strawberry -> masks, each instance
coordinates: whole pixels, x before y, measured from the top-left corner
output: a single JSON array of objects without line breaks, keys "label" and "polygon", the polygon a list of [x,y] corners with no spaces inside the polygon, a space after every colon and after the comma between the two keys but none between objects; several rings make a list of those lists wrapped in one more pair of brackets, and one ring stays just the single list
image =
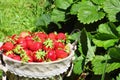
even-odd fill
[{"label": "strawberry", "polygon": [[54,41],[56,40],[57,33],[55,31],[54,33],[52,32],[48,34],[48,38],[49,38]]},{"label": "strawberry", "polygon": [[59,40],[66,40],[66,35],[63,33],[61,32],[57,34],[56,39]]},{"label": "strawberry", "polygon": [[22,45],[16,44],[13,50],[14,52],[14,53],[18,54],[22,54],[21,53],[23,49],[24,48],[20,46]]},{"label": "strawberry", "polygon": [[58,50],[57,48],[56,53],[57,58],[66,58],[68,55],[68,53],[63,50],[59,49]]},{"label": "strawberry", "polygon": [[48,35],[44,32],[36,32],[33,36],[39,37],[40,41],[43,42],[47,39]]},{"label": "strawberry", "polygon": [[8,36],[4,38],[4,43],[9,42],[13,42],[11,43],[16,44],[17,35],[12,35],[14,36]]},{"label": "strawberry", "polygon": [[[23,49],[23,51],[22,49],[23,55],[21,55],[21,56],[25,57],[25,55],[28,60],[25,61],[28,62],[33,62],[33,52],[31,50],[27,49]],[[24,59],[25,59],[26,58],[24,58]]]},{"label": "strawberry", "polygon": [[46,52],[41,50],[37,50],[39,51],[35,51],[33,56],[34,62],[43,62],[44,60],[44,58],[46,54]]},{"label": "strawberry", "polygon": [[42,44],[43,43],[34,41],[29,45],[29,49],[33,51],[38,51],[36,50],[42,49]]},{"label": "strawberry", "polygon": [[17,44],[21,45],[21,47],[26,48],[27,48],[27,44],[25,38],[21,38],[23,37],[19,38],[18,37]]},{"label": "strawberry", "polygon": [[55,49],[64,49],[65,48],[65,44],[61,42],[54,42]]},{"label": "strawberry", "polygon": [[11,58],[15,60],[21,61],[21,57],[18,55],[13,55],[15,56]]},{"label": "strawberry", "polygon": [[33,39],[33,37],[31,36],[26,36],[25,39],[27,41],[32,41]]},{"label": "strawberry", "polygon": [[19,37],[25,38],[27,36],[31,35],[31,33],[27,31],[24,31],[20,33]]},{"label": "strawberry", "polygon": [[15,54],[14,54],[12,50],[10,51],[4,52],[4,55],[9,56],[7,57],[13,58]]},{"label": "strawberry", "polygon": [[43,48],[46,52],[47,51],[54,49],[54,43],[52,39],[48,38],[43,44]]},{"label": "strawberry", "polygon": [[25,51],[27,55],[32,57],[33,56],[33,52],[32,51],[28,49],[24,49],[24,51]]},{"label": "strawberry", "polygon": [[32,56],[28,56],[29,60],[28,58],[28,62],[33,62],[34,60]]},{"label": "strawberry", "polygon": [[27,55],[28,54],[23,53],[19,56],[21,56],[21,61],[24,62],[33,62],[33,58],[32,57]]},{"label": "strawberry", "polygon": [[11,42],[7,42],[3,44],[2,49],[5,51],[12,50],[14,48],[14,44]]},{"label": "strawberry", "polygon": [[52,51],[48,51],[48,53],[46,55],[46,59],[51,61],[55,61],[57,58],[56,54],[54,50],[50,50]]}]

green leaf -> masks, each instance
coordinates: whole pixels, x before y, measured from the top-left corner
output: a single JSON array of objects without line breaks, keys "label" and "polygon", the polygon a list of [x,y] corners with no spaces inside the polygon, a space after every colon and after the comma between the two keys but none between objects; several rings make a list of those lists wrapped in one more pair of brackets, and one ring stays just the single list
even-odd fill
[{"label": "green leaf", "polygon": [[2,77],[3,71],[1,69],[0,72],[0,80]]},{"label": "green leaf", "polygon": [[68,39],[73,40],[75,40],[79,38],[80,34],[80,32],[76,32],[68,36]]},{"label": "green leaf", "polygon": [[120,61],[120,48],[114,47],[115,48],[110,48],[109,50],[109,54],[111,58],[115,60]]},{"label": "green leaf", "polygon": [[111,39],[102,41],[102,40],[93,39],[93,42],[96,46],[100,47],[104,47],[106,49],[114,45],[115,45],[116,42],[118,42],[118,39]]},{"label": "green leaf", "polygon": [[93,40],[94,44],[98,46],[99,47],[104,47],[106,49],[109,47],[113,46],[114,44],[115,46],[116,41],[117,43],[119,39],[118,36],[118,32],[115,26],[113,26],[115,25],[110,23],[106,23],[104,24],[100,24],[98,30],[97,29],[98,33],[94,35],[94,39]]},{"label": "green leaf", "polygon": [[[95,57],[92,61],[93,70],[94,74],[99,75],[101,75],[103,72],[105,64],[105,61],[106,57],[108,57],[109,60],[111,58],[109,56],[95,56]],[[106,68],[105,72],[108,73],[116,69],[120,68],[120,63],[114,62],[110,62],[108,61],[107,65],[106,63]]]},{"label": "green leaf", "polygon": [[82,49],[82,51],[85,57],[87,54],[88,48],[87,43],[88,45],[87,40],[87,33],[85,29],[85,27],[81,32],[80,41]]},{"label": "green leaf", "polygon": [[79,21],[85,24],[87,24],[95,22],[102,19],[103,17],[104,19],[105,13],[99,10],[101,9],[97,6],[93,4],[91,4],[93,3],[89,1],[85,1],[80,3],[81,7],[80,5],[79,10],[77,16]]},{"label": "green leaf", "polygon": [[119,74],[116,78],[116,80],[120,80],[120,72]]},{"label": "green leaf", "polygon": [[55,0],[55,6],[62,9],[67,9],[73,2],[73,0]]},{"label": "green leaf", "polygon": [[[117,36],[115,35],[117,31],[115,32],[115,28],[111,27],[110,25],[108,25],[108,23],[102,24],[99,25],[98,31],[99,33],[106,33],[106,34],[110,34],[111,36],[113,36],[117,38]],[[114,29],[114,31],[113,30]],[[115,33],[115,34],[114,34]]]},{"label": "green leaf", "polygon": [[73,4],[70,10],[70,13],[76,15],[78,12],[80,6],[81,8],[81,3],[79,2],[80,3]]},{"label": "green leaf", "polygon": [[53,22],[64,21],[65,21],[65,12],[61,11],[57,9],[53,9],[52,13],[51,14],[51,18]]},{"label": "green leaf", "polygon": [[116,28],[116,25],[110,22],[109,21],[108,25],[110,28],[112,32],[115,36],[119,36],[118,32]]},{"label": "green leaf", "polygon": [[90,61],[93,61],[91,60],[95,57],[95,53],[94,55],[96,48],[96,47],[91,45],[91,42],[89,38],[88,39],[88,50],[86,58],[85,64]]},{"label": "green leaf", "polygon": [[112,22],[118,21],[116,19],[116,15],[119,11],[120,13],[120,0],[105,0],[104,4],[104,8],[103,8],[106,13],[108,13],[108,19]]},{"label": "green leaf", "polygon": [[119,37],[120,35],[120,27],[119,25],[116,29],[118,31]]},{"label": "green leaf", "polygon": [[117,39],[117,37],[113,35],[105,33],[98,33],[94,35],[94,38],[99,40],[103,40],[103,41],[111,39]]},{"label": "green leaf", "polygon": [[104,4],[102,3],[106,0],[91,0],[96,4]]},{"label": "green leaf", "polygon": [[76,61],[74,63],[73,72],[76,74],[81,74],[83,70],[82,71],[82,67],[83,57],[81,56],[79,57],[78,57]]},{"label": "green leaf", "polygon": [[41,16],[36,23],[36,26],[47,26],[51,21],[50,15],[48,14],[45,14],[41,15]]}]

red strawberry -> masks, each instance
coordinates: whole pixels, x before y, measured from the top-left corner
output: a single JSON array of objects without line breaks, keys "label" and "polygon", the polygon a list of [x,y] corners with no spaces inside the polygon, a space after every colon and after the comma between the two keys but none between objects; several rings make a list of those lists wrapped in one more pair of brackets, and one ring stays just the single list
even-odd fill
[{"label": "red strawberry", "polygon": [[18,55],[13,55],[15,56],[11,58],[15,60],[21,61],[21,57]]},{"label": "red strawberry", "polygon": [[13,51],[8,51],[3,54],[9,57],[12,58],[13,58],[15,54],[14,55]]},{"label": "red strawberry", "polygon": [[37,51],[35,51],[33,56],[34,62],[43,62],[44,61],[45,53],[46,55],[45,51],[39,50]]},{"label": "red strawberry", "polygon": [[11,36],[9,36],[5,37],[4,42],[4,43],[8,42],[12,42],[14,45],[16,42],[17,36],[15,35]]},{"label": "red strawberry", "polygon": [[32,57],[33,56],[33,52],[32,51],[28,49],[24,49],[24,51],[25,51],[27,55]]},{"label": "red strawberry", "polygon": [[25,39],[27,41],[32,41],[33,39],[33,37],[31,36],[26,36]]},{"label": "red strawberry", "polygon": [[24,31],[20,33],[19,37],[25,38],[25,37],[30,35],[31,33],[27,31]]},{"label": "red strawberry", "polygon": [[2,49],[5,51],[12,50],[14,48],[14,44],[11,42],[7,42],[3,44]]},{"label": "red strawberry", "polygon": [[58,33],[56,37],[57,40],[66,40],[66,35],[65,34],[61,32],[62,33]]},{"label": "red strawberry", "polygon": [[49,60],[54,61],[58,58],[57,57],[54,50],[50,50],[52,51],[48,51],[48,53],[46,55],[46,59]]},{"label": "red strawberry", "polygon": [[29,49],[33,51],[38,51],[36,50],[42,49],[42,43],[41,42],[37,42],[36,41],[32,42],[29,46]]},{"label": "red strawberry", "polygon": [[30,50],[30,46],[34,44],[32,43],[35,41],[31,40],[27,40],[26,42],[28,50],[29,48]]},{"label": "red strawberry", "polygon": [[20,44],[23,48],[27,48],[27,44],[25,38],[21,38],[23,37],[19,38],[18,37],[17,44]]},{"label": "red strawberry", "polygon": [[57,58],[64,58],[68,56],[68,53],[63,50],[59,49],[58,50],[57,48],[56,53]]},{"label": "red strawberry", "polygon": [[43,48],[46,52],[47,51],[54,49],[54,41],[52,39],[48,38],[43,44]]},{"label": "red strawberry", "polygon": [[39,37],[40,41],[42,42],[46,41],[44,40],[47,39],[48,35],[44,32],[36,32],[33,36]]},{"label": "red strawberry", "polygon": [[65,48],[65,44],[61,42],[56,42],[54,43],[55,49],[64,49]]},{"label": "red strawberry", "polygon": [[29,58],[28,62],[33,62],[34,61],[32,56],[28,56]]},{"label": "red strawberry", "polygon": [[57,33],[54,32],[53,34],[53,32],[48,34],[48,38],[49,38],[54,41],[56,40]]},{"label": "red strawberry", "polygon": [[16,54],[21,54],[21,51],[23,54],[22,50],[23,52],[23,47],[20,46],[22,45],[16,44],[13,50]]}]

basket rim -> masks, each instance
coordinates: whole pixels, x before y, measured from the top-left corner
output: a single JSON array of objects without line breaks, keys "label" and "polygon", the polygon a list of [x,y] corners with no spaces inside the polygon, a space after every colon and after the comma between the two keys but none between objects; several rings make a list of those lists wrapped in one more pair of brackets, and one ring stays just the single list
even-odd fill
[{"label": "basket rim", "polygon": [[4,57],[8,60],[18,63],[23,64],[52,64],[61,62],[66,60],[70,58],[73,58],[71,57],[75,54],[71,52],[70,52],[69,56],[65,57],[67,58],[59,59],[54,61],[46,62],[24,62],[12,59],[13,58],[8,57],[3,54],[3,58]]}]

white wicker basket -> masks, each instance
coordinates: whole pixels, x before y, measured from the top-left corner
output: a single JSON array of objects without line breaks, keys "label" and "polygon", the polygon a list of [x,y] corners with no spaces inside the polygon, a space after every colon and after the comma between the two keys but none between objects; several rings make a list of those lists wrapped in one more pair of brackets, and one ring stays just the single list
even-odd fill
[{"label": "white wicker basket", "polygon": [[59,75],[67,71],[70,66],[72,59],[74,55],[74,52],[73,47],[70,43],[70,48],[71,52],[69,56],[63,59],[57,60],[58,61],[49,62],[45,62],[37,63],[33,62],[27,63],[23,63],[20,61],[14,60],[4,55],[3,56],[3,61],[5,62],[6,66],[5,66],[9,72],[10,71],[12,73],[16,74],[15,75],[27,77],[32,78],[38,78],[40,79],[45,78],[49,78],[53,76]]}]

